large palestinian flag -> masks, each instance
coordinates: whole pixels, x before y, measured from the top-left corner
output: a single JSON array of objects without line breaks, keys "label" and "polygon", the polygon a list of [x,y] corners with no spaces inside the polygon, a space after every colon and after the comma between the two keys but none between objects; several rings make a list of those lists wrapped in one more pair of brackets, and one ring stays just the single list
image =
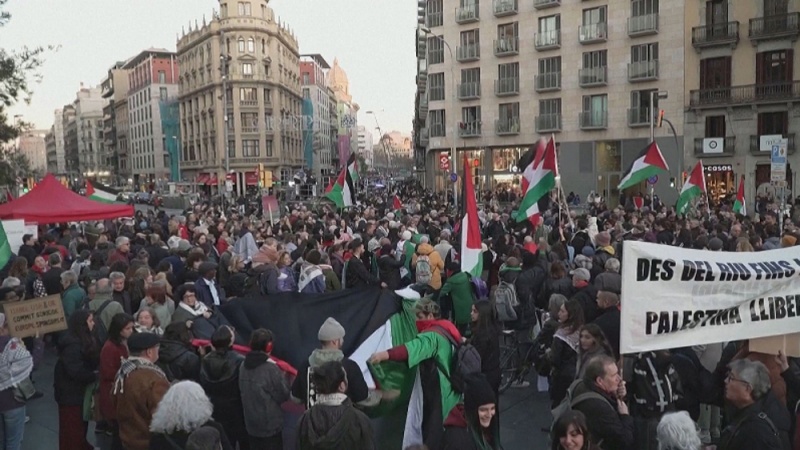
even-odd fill
[{"label": "large palestinian flag", "polygon": [[464,198],[462,203],[464,210],[460,228],[461,238],[460,261],[462,271],[469,273],[475,277],[480,277],[482,270],[482,265],[483,259],[482,254],[481,225],[478,218],[476,200],[471,171],[468,158],[464,156],[464,174],[463,178],[464,188]]},{"label": "large palestinian flag", "polygon": [[745,196],[744,179],[744,175],[741,176],[733,208],[733,212],[739,214],[743,215],[747,215]]},{"label": "large palestinian flag", "polygon": [[556,179],[558,172],[554,136],[547,142],[543,137],[536,146],[535,154],[532,148],[519,160],[523,165],[517,166],[523,169],[522,189],[524,194],[518,211],[515,218],[518,223],[527,220],[536,225],[541,214],[540,202],[544,199],[546,203],[550,193],[556,186]]},{"label": "large palestinian flag", "polygon": [[637,159],[633,161],[623,176],[618,187],[620,191],[636,185],[655,175],[657,175],[663,171],[669,171],[668,166],[656,142],[654,140],[642,151]]},{"label": "large palestinian flag", "polygon": [[357,163],[355,154],[351,154],[346,166],[342,170],[334,183],[331,184],[326,190],[325,197],[334,202],[338,208],[343,208],[355,205],[355,187],[358,181]]},{"label": "large palestinian flag", "polygon": [[86,179],[86,196],[92,200],[104,203],[118,203],[117,199],[120,192],[116,190],[95,181],[94,183]]},{"label": "large palestinian flag", "polygon": [[698,161],[689,178],[683,187],[676,205],[676,210],[677,214],[685,214],[692,201],[696,198],[706,194],[707,191],[704,171],[702,161]]}]

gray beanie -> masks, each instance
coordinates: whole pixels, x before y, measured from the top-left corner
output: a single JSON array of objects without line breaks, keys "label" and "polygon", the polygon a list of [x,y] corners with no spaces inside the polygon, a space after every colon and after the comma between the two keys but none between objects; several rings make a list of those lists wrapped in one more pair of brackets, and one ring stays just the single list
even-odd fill
[{"label": "gray beanie", "polygon": [[318,332],[318,341],[328,342],[344,338],[345,334],[345,330],[340,323],[333,318],[329,316],[326,320],[321,327]]}]

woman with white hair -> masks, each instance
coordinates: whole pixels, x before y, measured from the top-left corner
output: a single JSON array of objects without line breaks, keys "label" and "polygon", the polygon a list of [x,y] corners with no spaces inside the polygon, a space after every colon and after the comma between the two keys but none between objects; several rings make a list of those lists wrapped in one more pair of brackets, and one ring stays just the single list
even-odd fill
[{"label": "woman with white hair", "polygon": [[161,400],[152,418],[150,426],[150,450],[171,450],[177,448],[185,448],[190,435],[196,430],[202,427],[211,427],[216,429],[221,436],[223,450],[234,450],[226,436],[221,425],[211,419],[213,410],[211,402],[200,385],[192,381],[181,381],[172,385]]},{"label": "woman with white hair", "polygon": [[680,411],[665,414],[661,419],[657,427],[657,438],[659,445],[659,450],[701,450],[703,445],[699,436],[694,422],[686,411]]}]

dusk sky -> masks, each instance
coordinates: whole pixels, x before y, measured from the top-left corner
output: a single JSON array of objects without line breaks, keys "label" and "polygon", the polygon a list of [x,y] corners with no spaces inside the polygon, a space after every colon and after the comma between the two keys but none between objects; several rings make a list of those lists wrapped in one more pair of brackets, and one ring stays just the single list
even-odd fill
[{"label": "dusk sky", "polygon": [[[42,70],[43,82],[33,85],[34,94],[30,105],[21,103],[11,109],[11,116],[21,114],[25,120],[44,130],[52,125],[54,110],[74,100],[81,83],[98,86],[113,63],[129,58],[149,46],[175,51],[177,34],[195,20],[201,22],[204,14],[209,20],[213,9],[219,9],[217,0],[11,0],[5,6],[12,16],[8,25],[0,29],[0,43],[7,51],[25,46],[58,45],[60,50],[46,53],[46,62]],[[272,0],[269,4],[282,21],[288,23],[298,37],[301,53],[320,53],[332,64],[335,57],[349,76],[351,93],[360,107],[359,124],[364,125],[376,135],[374,118],[364,113],[369,110],[376,111],[382,131],[398,130],[410,135],[414,100],[416,6],[414,2],[394,0]]]}]

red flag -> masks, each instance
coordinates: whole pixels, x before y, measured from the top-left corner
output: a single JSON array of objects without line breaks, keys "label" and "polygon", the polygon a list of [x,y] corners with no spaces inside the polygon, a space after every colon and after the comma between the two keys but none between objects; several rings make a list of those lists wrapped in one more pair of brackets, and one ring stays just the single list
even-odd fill
[{"label": "red flag", "polygon": [[644,205],[644,198],[640,196],[635,196],[633,199],[634,206],[638,209],[642,209],[642,208]]},{"label": "red flag", "polygon": [[393,199],[393,204],[392,209],[394,210],[398,210],[402,209],[402,203],[399,197],[400,196],[395,195]]}]

